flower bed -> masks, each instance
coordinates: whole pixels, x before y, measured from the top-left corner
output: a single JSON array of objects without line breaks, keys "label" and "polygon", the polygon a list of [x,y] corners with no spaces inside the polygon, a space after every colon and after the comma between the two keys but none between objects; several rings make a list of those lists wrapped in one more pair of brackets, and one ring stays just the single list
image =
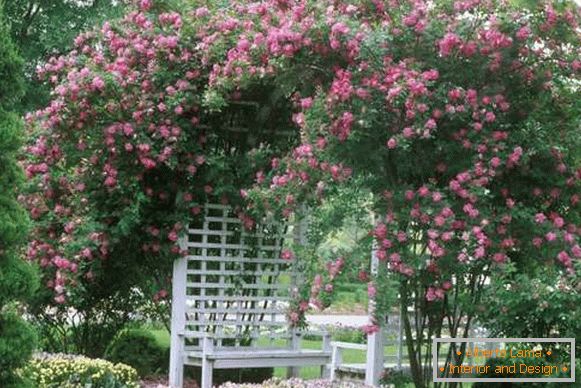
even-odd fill
[{"label": "flower bed", "polygon": [[240,384],[228,383],[221,385],[221,388],[363,388],[368,386],[353,382],[339,382],[327,380],[303,380],[295,378],[287,380],[283,380],[274,378],[261,384]]},{"label": "flower bed", "polygon": [[35,356],[20,372],[23,377],[31,381],[34,387],[43,388],[54,387],[79,388],[89,387],[94,388],[137,388],[137,373],[134,368],[121,363],[115,364],[105,360],[88,358],[83,356],[60,354],[51,354],[43,353]]}]

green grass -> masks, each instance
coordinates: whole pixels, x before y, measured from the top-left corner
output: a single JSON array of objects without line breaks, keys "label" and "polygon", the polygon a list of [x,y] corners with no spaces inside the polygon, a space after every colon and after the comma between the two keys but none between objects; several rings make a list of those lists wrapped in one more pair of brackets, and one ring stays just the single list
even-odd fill
[{"label": "green grass", "polygon": [[[342,351],[343,363],[365,363],[366,357],[365,350],[345,349]],[[313,367],[301,367],[299,376],[304,379],[313,379],[320,378],[320,367],[315,366]],[[321,349],[322,345],[322,340],[302,340],[301,344],[303,349]],[[286,368],[275,368],[275,377],[286,377]],[[284,341],[279,344],[284,346]]]}]

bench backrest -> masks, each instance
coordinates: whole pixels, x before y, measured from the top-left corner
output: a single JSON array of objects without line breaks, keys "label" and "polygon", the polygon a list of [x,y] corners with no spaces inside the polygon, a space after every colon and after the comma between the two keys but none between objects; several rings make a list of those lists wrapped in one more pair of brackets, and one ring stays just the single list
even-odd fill
[{"label": "bench backrest", "polygon": [[[298,279],[294,260],[281,259],[281,254],[289,239],[300,240],[298,227],[291,228],[284,223],[270,221],[258,224],[254,230],[248,232],[243,226],[242,221],[233,214],[229,206],[206,204],[200,219],[191,223],[180,243],[182,249],[187,250],[186,263],[185,284],[185,295],[173,299],[178,303],[185,303],[185,331],[197,333],[210,332],[215,339],[214,346],[221,347],[276,347],[281,345],[280,339],[290,339],[291,333],[285,315],[287,311],[291,290],[296,286]],[[193,346],[201,345],[194,340]],[[290,228],[293,234],[289,235]]]}]

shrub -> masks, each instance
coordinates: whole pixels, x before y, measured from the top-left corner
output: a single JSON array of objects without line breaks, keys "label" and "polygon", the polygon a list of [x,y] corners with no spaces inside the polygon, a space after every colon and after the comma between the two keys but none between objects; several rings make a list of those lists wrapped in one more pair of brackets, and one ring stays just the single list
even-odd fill
[{"label": "shrub", "polygon": [[[80,354],[93,358],[103,358],[107,347],[119,332],[129,327],[134,327],[145,319],[154,316],[151,306],[155,304],[138,289],[110,291],[114,286],[109,283],[101,287],[89,290],[85,289],[86,294],[82,304],[75,306],[75,319],[71,321],[69,311],[61,305],[54,309],[47,309],[44,300],[53,292],[45,287],[36,293],[33,299],[29,301],[29,311],[31,315],[31,322],[40,334],[40,349],[45,352],[54,353]],[[107,293],[101,288],[108,288]],[[117,267],[116,272],[121,271]]]},{"label": "shrub", "polygon": [[394,368],[390,368],[384,370],[381,376],[380,381],[380,385],[392,385],[397,388],[406,386],[412,382],[411,375],[407,374],[402,370],[392,369]]},{"label": "shrub", "polygon": [[61,312],[42,314],[34,307],[32,313],[31,322],[39,335],[39,349],[44,352],[53,353],[79,354],[92,358],[102,358],[105,352],[107,346],[115,336],[119,332],[124,328],[125,322],[120,320],[115,322],[108,316],[102,315],[101,317],[91,316],[86,319],[87,315],[77,311],[76,317],[82,316],[83,318],[70,324],[65,314]]},{"label": "shrub", "polygon": [[352,343],[363,344],[367,343],[367,335],[359,328],[347,327],[343,327],[339,326],[331,331],[333,340],[341,342],[347,342]]},{"label": "shrub", "polygon": [[13,311],[16,304],[29,298],[38,284],[30,266],[22,261],[19,256],[19,246],[27,235],[28,223],[26,214],[17,201],[17,191],[21,183],[22,173],[16,161],[16,155],[18,151],[23,130],[21,120],[14,112],[22,92],[22,60],[10,38],[8,25],[3,15],[4,2],[0,2],[0,79],[2,86],[0,93],[0,387],[4,388],[21,385],[13,371],[24,365],[34,349],[36,337],[28,325]]},{"label": "shrub", "polygon": [[105,352],[105,358],[113,362],[121,362],[135,368],[140,376],[148,376],[166,370],[168,361],[166,349],[159,345],[152,333],[142,329],[126,329],[118,333],[108,346]]},{"label": "shrub", "polygon": [[31,379],[34,387],[41,388],[57,387],[64,388],[138,388],[136,369],[121,363],[116,364],[100,359],[92,359],[81,356],[58,354],[41,354],[33,358],[20,372],[21,376]]},{"label": "shrub", "polygon": [[29,325],[25,324],[21,318],[13,313],[0,314],[0,387],[4,388],[13,387],[20,387],[22,383],[13,372],[16,369],[24,364],[33,352],[36,341],[36,334]]},{"label": "shrub", "polygon": [[[353,343],[359,344],[363,344],[367,343],[367,336],[363,330],[358,327],[354,327],[338,325],[325,325],[324,328],[326,331],[330,333],[333,341]],[[320,335],[312,335],[307,332],[304,334],[303,338],[307,340],[320,340]]]},{"label": "shrub", "polygon": [[[576,277],[561,278],[560,274],[552,266],[534,268],[528,268],[526,273],[520,271],[516,268],[511,268],[502,275],[492,280],[490,289],[484,294],[483,305],[490,307],[479,313],[479,322],[491,332],[491,336],[502,338],[518,337],[525,338],[545,338],[554,337],[556,333],[563,338],[574,338],[581,332],[581,310],[577,308],[580,299],[579,290],[575,288],[579,281]],[[581,343],[576,343],[576,354],[581,353]]]}]

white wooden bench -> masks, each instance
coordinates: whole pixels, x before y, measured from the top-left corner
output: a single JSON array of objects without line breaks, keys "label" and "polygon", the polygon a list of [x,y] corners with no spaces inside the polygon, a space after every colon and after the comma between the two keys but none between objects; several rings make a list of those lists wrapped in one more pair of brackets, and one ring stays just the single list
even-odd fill
[{"label": "white wooden bench", "polygon": [[297,242],[302,242],[305,227],[303,222],[295,226],[290,237],[285,224],[273,222],[264,222],[251,232],[244,230],[242,223],[227,206],[207,204],[199,220],[190,224],[180,242],[181,249],[187,251],[187,255],[175,261],[173,275],[170,369],[170,387],[182,388],[184,365],[198,366],[202,369],[201,388],[211,388],[213,369],[269,367],[288,367],[288,376],[296,376],[299,366],[321,366],[322,374],[327,375],[331,357],[330,338],[326,333],[320,333],[323,337],[323,348],[319,350],[300,349],[301,332],[289,326],[285,316],[294,291],[300,280],[295,260],[285,260],[280,257],[285,242],[290,238]]}]

